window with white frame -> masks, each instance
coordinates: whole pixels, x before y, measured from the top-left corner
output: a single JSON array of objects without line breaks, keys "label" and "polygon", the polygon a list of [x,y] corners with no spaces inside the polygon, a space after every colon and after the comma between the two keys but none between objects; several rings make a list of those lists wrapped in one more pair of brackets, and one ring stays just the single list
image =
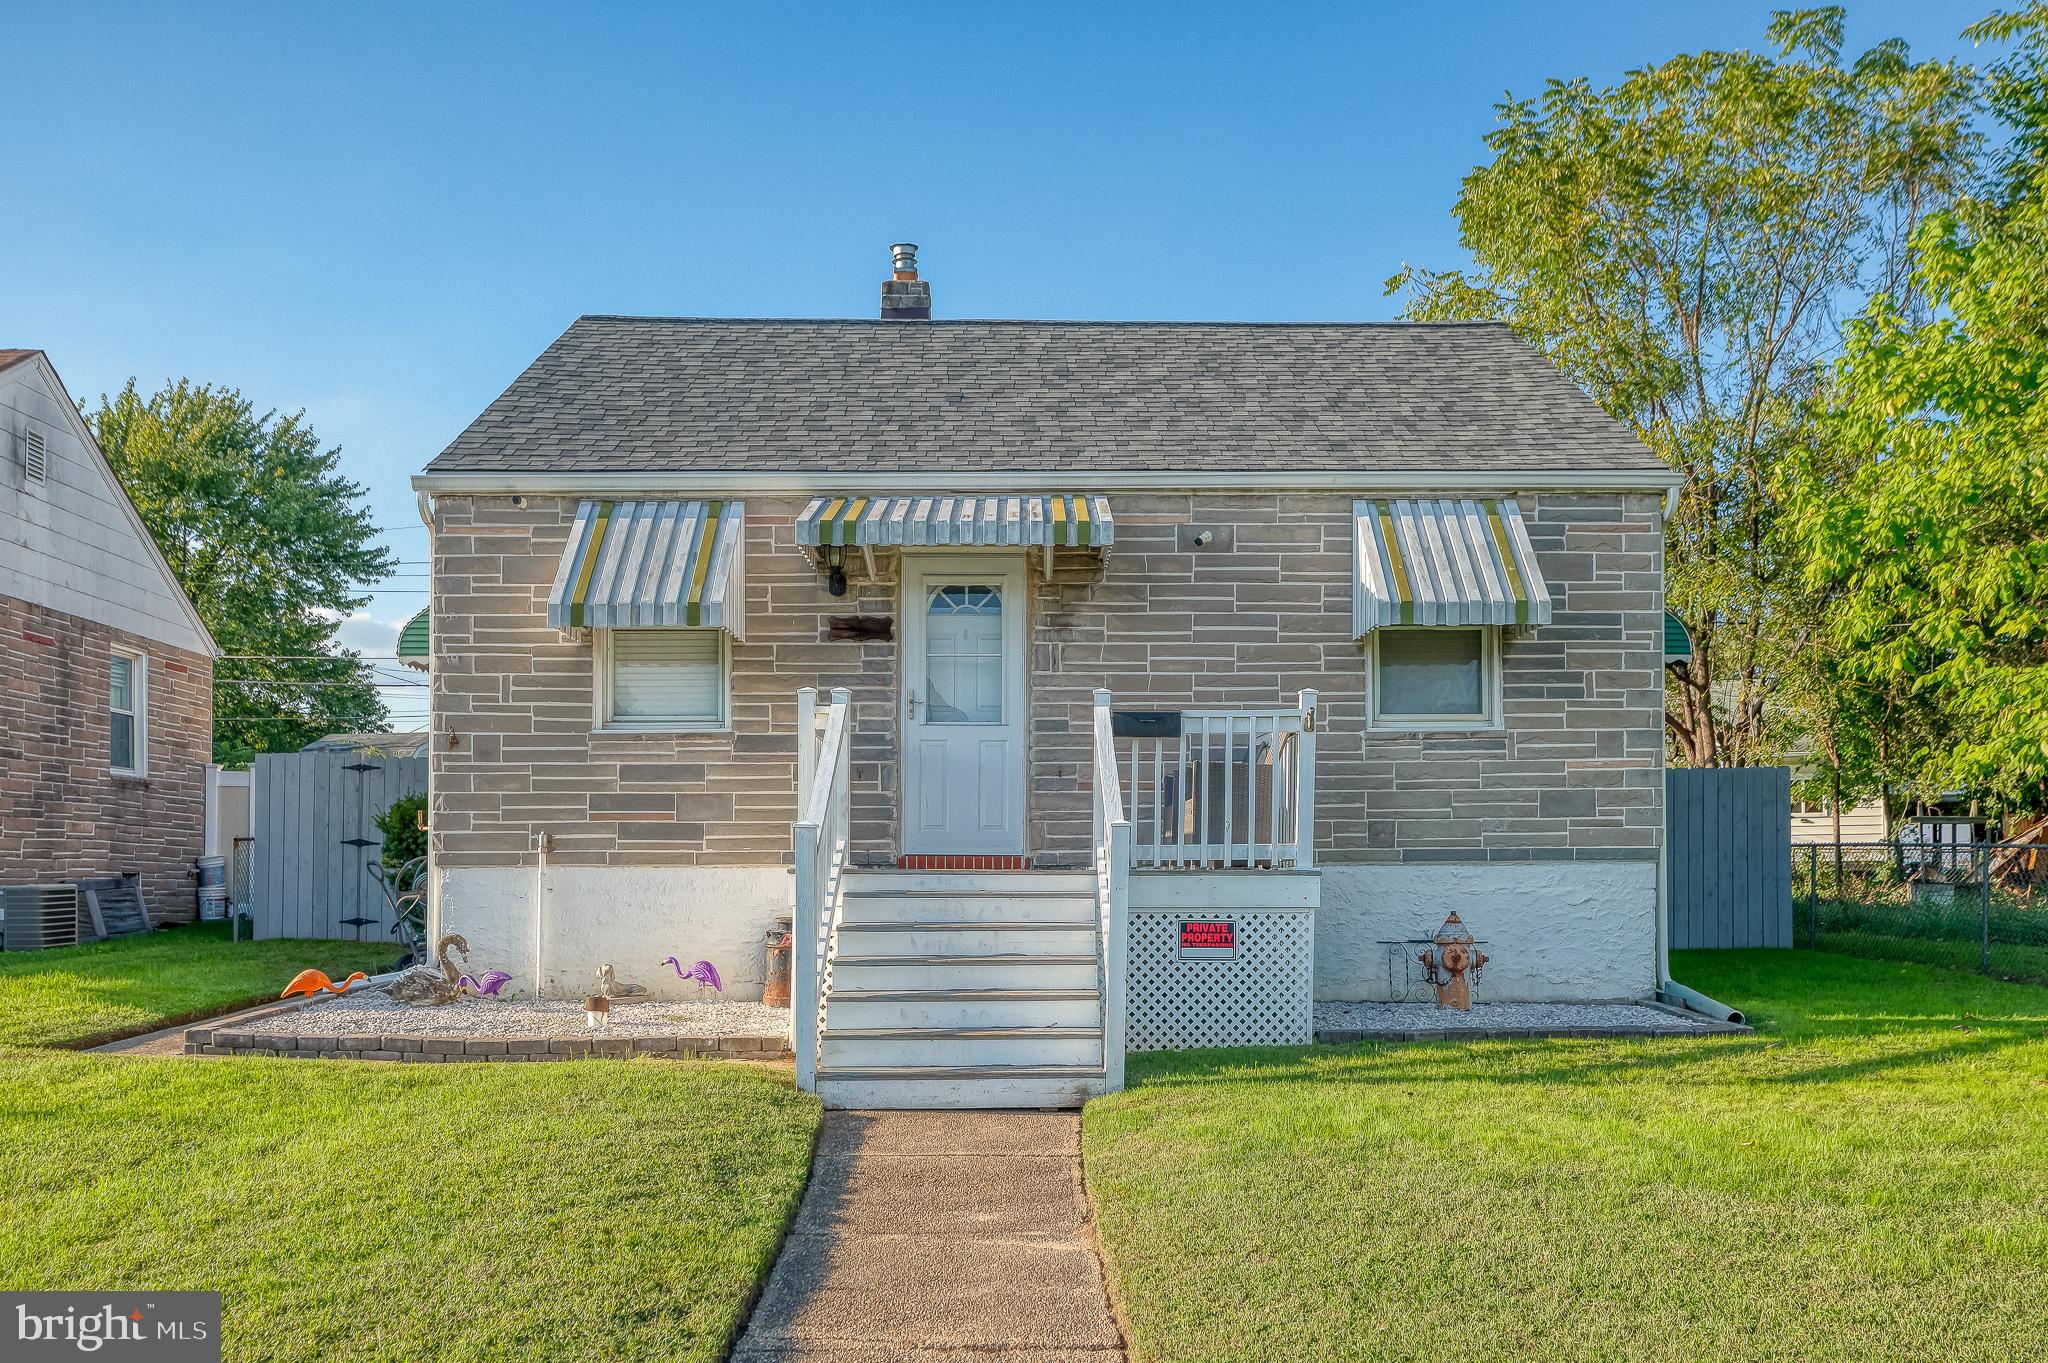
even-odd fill
[{"label": "window with white frame", "polygon": [[147,659],[139,653],[116,651],[109,658],[110,768],[118,774],[141,776],[147,771]]},{"label": "window with white frame", "polygon": [[1426,628],[1388,628],[1375,631],[1372,637],[1372,717],[1374,724],[1391,727],[1480,727],[1495,724],[1498,713],[1498,632],[1490,628]]},{"label": "window with white frame", "polygon": [[688,629],[619,629],[602,631],[601,724],[608,728],[664,730],[725,728],[727,723],[726,635],[721,629],[696,628]]}]

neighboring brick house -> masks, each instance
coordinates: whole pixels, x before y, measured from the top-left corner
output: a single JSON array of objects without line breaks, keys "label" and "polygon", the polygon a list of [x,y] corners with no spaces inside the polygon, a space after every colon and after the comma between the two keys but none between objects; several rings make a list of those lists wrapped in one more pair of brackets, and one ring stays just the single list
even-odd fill
[{"label": "neighboring brick house", "polygon": [[0,883],[53,883],[139,873],[153,920],[190,921],[196,914],[194,861],[203,852],[207,765],[211,759],[213,642],[128,499],[46,356],[35,350],[0,350]]},{"label": "neighboring brick house", "polygon": [[[1298,872],[1314,915],[1316,995],[1383,997],[1410,946],[1456,908],[1487,942],[1489,998],[1639,998],[1658,986],[1662,815],[1662,521],[1672,472],[1503,326],[935,322],[912,259],[886,286],[880,321],[583,317],[417,477],[434,529],[432,822],[439,920],[509,970],[536,961],[550,992],[573,992],[597,961],[720,951],[743,988],[758,988],[760,931],[788,906],[800,760],[800,687],[851,693],[847,858],[856,866],[993,872],[1097,867],[1094,705],[1109,691],[1138,872],[1197,859],[1226,877],[1202,893],[1251,895]],[[1290,709],[1307,689],[1320,693],[1308,724]],[[1312,798],[1312,834],[1291,824]]]}]

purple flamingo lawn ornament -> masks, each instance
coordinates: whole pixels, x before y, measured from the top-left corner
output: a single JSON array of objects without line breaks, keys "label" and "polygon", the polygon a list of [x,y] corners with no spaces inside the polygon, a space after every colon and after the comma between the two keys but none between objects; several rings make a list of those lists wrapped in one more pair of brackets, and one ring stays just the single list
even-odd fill
[{"label": "purple flamingo lawn ornament", "polygon": [[492,970],[484,973],[480,980],[465,973],[458,978],[458,989],[465,987],[478,994],[496,997],[511,977],[507,972]]},{"label": "purple flamingo lawn ornament", "polygon": [[686,970],[675,956],[666,957],[664,963],[674,967],[680,979],[698,982],[701,991],[705,986],[722,993],[722,981],[715,967],[707,960],[696,961]]}]

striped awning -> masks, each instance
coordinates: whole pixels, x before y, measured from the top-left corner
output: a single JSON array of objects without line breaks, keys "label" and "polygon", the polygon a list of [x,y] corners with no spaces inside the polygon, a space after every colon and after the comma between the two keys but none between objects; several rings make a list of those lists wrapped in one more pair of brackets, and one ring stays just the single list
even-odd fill
[{"label": "striped awning", "polygon": [[549,598],[548,622],[558,628],[717,627],[744,638],[743,503],[736,501],[582,501]]},{"label": "striped awning", "polygon": [[1513,500],[1383,499],[1355,501],[1355,566],[1354,633],[1359,637],[1377,628],[1399,625],[1542,625],[1552,620],[1552,604],[1517,505]]},{"label": "striped awning", "polygon": [[836,546],[1107,547],[1113,542],[1114,525],[1106,498],[1078,495],[1024,495],[889,497],[842,496],[813,499],[796,522],[797,544],[806,547]]}]

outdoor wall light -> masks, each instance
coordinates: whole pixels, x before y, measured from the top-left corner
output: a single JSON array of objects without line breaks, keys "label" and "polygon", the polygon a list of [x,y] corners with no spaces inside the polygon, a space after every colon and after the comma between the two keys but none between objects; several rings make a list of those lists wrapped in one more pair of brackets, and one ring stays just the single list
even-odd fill
[{"label": "outdoor wall light", "polygon": [[831,546],[824,549],[823,558],[826,575],[826,591],[835,598],[846,595],[848,588],[848,580],[844,565],[844,547]]}]

